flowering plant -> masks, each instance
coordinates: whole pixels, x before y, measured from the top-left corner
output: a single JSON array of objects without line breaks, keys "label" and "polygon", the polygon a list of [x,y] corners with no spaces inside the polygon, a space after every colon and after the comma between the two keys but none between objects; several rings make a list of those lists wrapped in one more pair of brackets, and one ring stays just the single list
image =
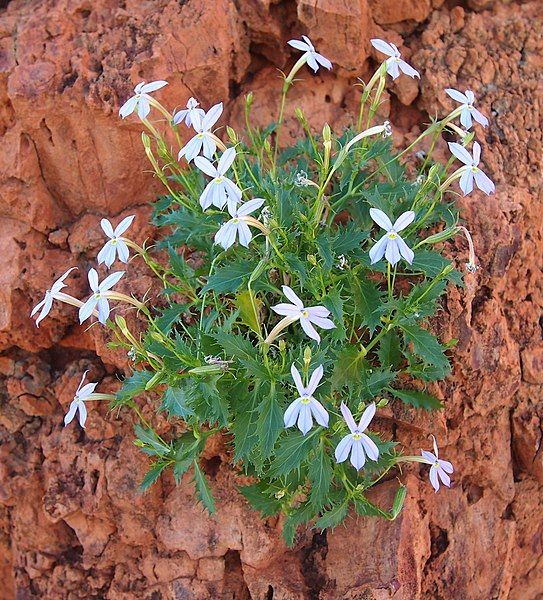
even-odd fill
[{"label": "flowering plant", "polygon": [[[388,75],[419,77],[419,73],[404,61],[395,45],[373,39],[372,44],[387,57],[362,91],[357,127],[336,136],[326,124],[319,136],[311,132],[301,111],[295,111],[304,134],[295,145],[282,150],[278,143],[288,91],[304,64],[315,70],[333,67],[305,37],[288,43],[303,53],[284,80],[277,122],[262,130],[251,125],[252,94],[245,99],[246,130],[243,134],[228,127],[222,139],[213,131],[224,110],[221,102],[206,111],[191,97],[183,110],[172,114],[150,94],[167,85],[165,81],[139,84],[120,112],[123,118],[136,112],[147,131],[141,135],[145,151],[167,193],[155,203],[153,221],[164,233],[152,253],[124,236],[133,219],[127,217],[115,227],[105,219],[101,223],[108,240],[97,258],[109,268],[118,260],[127,264],[130,250],[141,256],[160,280],[163,296],[154,303],[110,290],[125,273],[119,270],[100,282],[94,268],[88,274],[92,295],[84,303],[60,291],[70,271],[59,278],[33,312],[41,310],[36,324],[46,317],[55,299],[79,307],[81,322],[93,316],[115,331],[113,346],[127,349],[135,368],[116,395],[94,393],[95,383],[78,388],[65,422],[69,423],[79,410],[79,423],[85,426],[87,400],[110,400],[112,408],[134,409],[139,419],[136,443],[153,461],[141,487],[147,488],[169,467],[178,483],[189,472],[200,501],[213,513],[216,505],[200,458],[210,436],[223,435],[233,464],[246,478],[240,492],[263,516],[284,513],[284,538],[292,544],[298,524],[314,521],[319,529],[338,525],[353,507],[358,514],[397,518],[407,490],[400,484],[392,507],[377,506],[367,498],[367,491],[404,462],[427,463],[432,486],[450,485],[451,463],[439,458],[437,446],[416,456],[404,456],[395,442],[377,433],[380,412],[389,402],[402,402],[417,410],[440,410],[443,403],[428,390],[451,372],[447,352],[455,341],[440,342],[427,326],[449,285],[462,286],[462,275],[438,249],[440,244],[463,231],[469,244],[468,273],[476,269],[472,240],[460,222],[449,188],[457,178],[464,193],[472,192],[474,182],[487,194],[495,187],[479,168],[480,146],[466,149],[474,136],[453,123],[458,116],[466,128],[475,120],[486,126],[486,117],[473,108],[474,93],[446,92],[462,104],[442,119],[434,122],[402,152],[393,151],[390,123],[374,124]],[[138,410],[137,396],[158,393],[156,409],[170,417],[180,435],[160,435]],[[444,129],[460,137],[449,148],[464,165],[456,170],[433,161],[432,152]],[[131,303],[146,323],[143,332],[130,331],[125,319],[108,302]],[[429,135],[431,148],[421,163],[404,165],[400,160]],[[147,118],[155,111],[167,120],[151,122]]]}]

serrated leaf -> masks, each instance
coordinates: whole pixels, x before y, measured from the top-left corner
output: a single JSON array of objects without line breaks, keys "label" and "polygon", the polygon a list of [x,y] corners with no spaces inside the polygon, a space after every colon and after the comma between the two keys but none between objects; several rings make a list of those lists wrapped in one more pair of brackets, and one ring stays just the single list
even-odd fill
[{"label": "serrated leaf", "polygon": [[308,475],[311,485],[310,496],[310,500],[312,504],[319,508],[325,503],[331,483],[333,475],[333,470],[330,457],[326,451],[325,445],[321,443],[318,448],[315,455],[309,464]]},{"label": "serrated leaf", "polygon": [[376,396],[386,386],[395,379],[396,373],[391,371],[387,369],[385,370],[377,369],[372,372],[369,376],[366,381],[366,387],[368,392],[370,396]]},{"label": "serrated leaf", "polygon": [[134,425],[135,434],[137,438],[134,443],[145,452],[150,455],[164,456],[170,453],[172,449],[171,447],[163,442],[153,430],[149,428],[145,428],[138,424]]},{"label": "serrated leaf", "polygon": [[204,505],[210,514],[212,514],[216,512],[215,502],[210,488],[204,475],[197,461],[193,461],[194,472],[194,476],[193,480],[195,484],[196,491],[199,499]]},{"label": "serrated leaf", "polygon": [[168,387],[165,392],[162,401],[161,409],[167,411],[170,415],[178,417],[184,420],[187,420],[195,414],[190,405],[192,401],[192,396],[187,391],[187,384],[183,382],[181,387]]},{"label": "serrated leaf", "polygon": [[264,398],[259,408],[259,416],[257,424],[257,435],[264,459],[269,457],[272,453],[279,434],[284,427],[283,420],[283,413],[279,404],[276,393],[273,393]]},{"label": "serrated leaf", "polygon": [[361,324],[366,326],[372,334],[381,323],[380,318],[381,314],[379,310],[382,304],[381,299],[382,294],[375,283],[369,280],[362,278],[354,278],[351,282],[354,302],[357,310],[357,315],[360,320]]},{"label": "serrated leaf", "polygon": [[274,477],[280,477],[288,474],[294,469],[300,466],[302,462],[307,456],[318,437],[318,429],[315,429],[304,437],[300,432],[290,432],[283,437],[280,441],[270,468],[270,474]]},{"label": "serrated leaf", "polygon": [[232,357],[236,358],[248,373],[261,380],[268,380],[270,377],[269,373],[264,365],[258,358],[258,351],[249,340],[241,336],[221,331],[210,334],[223,349],[228,357]]},{"label": "serrated leaf", "polygon": [[257,483],[255,484],[238,488],[240,492],[250,504],[252,508],[260,512],[263,517],[268,517],[278,513],[281,509],[281,504],[280,500],[269,496],[264,493],[262,483]]},{"label": "serrated leaf", "polygon": [[140,370],[141,371],[136,371],[129,377],[124,380],[121,389],[116,393],[116,397],[112,404],[112,407],[116,407],[129,402],[132,398],[146,389],[146,386],[156,374],[152,371]]},{"label": "serrated leaf", "polygon": [[412,343],[414,352],[425,361],[437,367],[448,370],[450,367],[448,360],[444,353],[444,349],[438,341],[436,337],[428,331],[416,325],[401,325],[407,341]]},{"label": "serrated leaf", "polygon": [[208,280],[206,284],[202,289],[202,292],[212,291],[218,294],[228,293],[237,291],[245,278],[248,278],[255,268],[257,263],[254,261],[242,261],[237,263],[233,263],[220,267]]},{"label": "serrated leaf", "polygon": [[158,480],[163,470],[171,463],[163,461],[159,461],[152,464],[150,470],[146,474],[143,479],[140,485],[140,489],[143,493],[145,491]]},{"label": "serrated leaf", "polygon": [[315,527],[319,529],[333,528],[340,524],[346,517],[348,512],[349,501],[346,498],[342,503],[334,505],[329,510],[325,511],[317,521]]},{"label": "serrated leaf", "polygon": [[366,362],[359,349],[354,346],[346,346],[337,354],[331,379],[332,390],[340,390],[345,386],[352,388],[360,384],[365,379],[366,366]]},{"label": "serrated leaf", "polygon": [[443,408],[441,401],[433,395],[417,390],[407,390],[389,389],[390,393],[404,402],[413,406],[416,408],[421,408],[427,410],[439,409]]},{"label": "serrated leaf", "polygon": [[344,303],[341,297],[340,291],[337,287],[330,290],[328,294],[322,299],[322,304],[330,310],[332,317],[331,317],[336,327],[335,329],[331,330],[330,334],[332,338],[340,342],[346,340],[346,332],[344,324],[344,308],[343,310]]},{"label": "serrated leaf", "polygon": [[283,525],[283,537],[288,546],[292,548],[298,526],[302,523],[309,521],[315,517],[315,508],[308,502],[292,510],[288,515]]},{"label": "serrated leaf", "polygon": [[395,331],[388,331],[381,339],[377,353],[380,363],[382,367],[388,367],[394,369],[398,368],[402,360],[402,356],[400,348],[400,339]]}]

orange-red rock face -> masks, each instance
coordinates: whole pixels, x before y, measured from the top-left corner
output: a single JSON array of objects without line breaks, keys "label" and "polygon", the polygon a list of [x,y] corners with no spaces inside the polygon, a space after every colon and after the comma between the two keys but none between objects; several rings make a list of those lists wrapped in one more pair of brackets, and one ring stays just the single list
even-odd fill
[{"label": "orange-red rock face", "polygon": [[[478,0],[462,2],[391,0],[156,0],[152,2],[109,0],[13,0],[0,2],[0,349],[0,598],[299,599],[394,598],[535,600],[543,595],[542,448],[543,381],[541,131],[542,9],[539,1],[521,3]],[[189,481],[176,488],[168,475],[144,496],[137,492],[147,461],[133,446],[130,418],[94,408],[85,432],[62,426],[63,415],[84,368],[103,390],[116,389],[118,371],[127,368],[126,358],[106,348],[107,334],[96,327],[83,331],[69,307],[55,308],[38,331],[27,316],[44,289],[71,264],[80,267],[70,286],[76,296],[86,293],[84,277],[101,244],[99,218],[138,215],[132,232],[140,242],[152,235],[147,204],[161,188],[148,172],[135,120],[119,121],[117,110],[139,80],[167,79],[170,85],[159,93],[167,106],[181,105],[193,94],[206,106],[224,100],[230,123],[241,130],[243,94],[255,90],[255,118],[265,123],[276,110],[277,70],[293,63],[285,41],[307,32],[320,50],[336,64],[332,73],[314,76],[307,71],[290,95],[290,107],[302,106],[314,126],[346,124],[356,110],[355,76],[366,77],[377,62],[368,40],[376,35],[394,41],[422,74],[421,83],[403,77],[389,87],[389,102],[382,108],[393,123],[398,141],[413,139],[421,122],[452,108],[443,87],[472,88],[491,124],[487,131],[477,129],[486,169],[497,185],[496,196],[459,199],[467,226],[473,232],[481,269],[445,301],[440,323],[444,336],[457,338],[454,374],[441,386],[447,409],[431,420],[395,409],[382,421],[410,451],[428,445],[428,430],[437,430],[444,456],[456,463],[455,488],[434,493],[417,468],[403,475],[410,491],[404,513],[394,524],[354,518],[331,533],[302,532],[297,546],[289,551],[280,540],[277,520],[259,521],[235,491],[235,478],[220,440],[208,448],[205,465],[221,508],[216,519],[209,519],[194,502]],[[143,266],[133,261],[123,289],[141,295],[153,284]],[[387,483],[374,492],[385,501],[391,493]],[[460,240],[452,250],[462,259],[467,250]],[[153,397],[141,409],[152,414]]]}]

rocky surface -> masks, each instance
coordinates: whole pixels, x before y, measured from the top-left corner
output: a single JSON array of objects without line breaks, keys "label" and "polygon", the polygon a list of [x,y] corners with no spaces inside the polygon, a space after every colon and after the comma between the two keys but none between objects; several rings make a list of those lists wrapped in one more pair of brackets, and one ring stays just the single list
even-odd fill
[{"label": "rocky surface", "polygon": [[[0,5],[0,349],[0,598],[223,599],[325,600],[338,599],[491,599],[534,600],[543,597],[543,452],[542,445],[543,383],[541,129],[542,11],[541,2],[409,0],[216,0],[156,0],[150,3],[133,0],[4,0]],[[150,236],[147,204],[160,188],[148,172],[135,120],[119,121],[116,112],[138,81],[166,78],[171,84],[160,93],[167,106],[181,105],[193,94],[206,106],[220,100],[227,103],[231,124],[240,126],[243,94],[255,90],[255,116],[264,122],[276,110],[270,99],[279,82],[276,71],[294,61],[284,41],[305,32],[336,65],[333,72],[313,77],[307,72],[290,97],[290,107],[303,105],[313,125],[345,123],[356,106],[355,76],[367,76],[377,59],[368,41],[374,34],[394,41],[422,73],[420,84],[404,77],[389,86],[389,103],[384,106],[400,137],[413,138],[421,121],[452,108],[443,87],[473,88],[492,125],[477,131],[487,172],[498,183],[495,197],[475,195],[461,201],[465,222],[474,235],[481,268],[462,291],[451,293],[443,307],[443,334],[458,339],[452,376],[440,387],[447,409],[432,421],[390,413],[397,437],[414,452],[427,443],[428,430],[438,430],[443,454],[458,466],[453,489],[435,495],[417,467],[403,475],[410,491],[403,514],[395,523],[353,518],[333,532],[302,531],[293,550],[281,543],[278,520],[259,521],[235,491],[235,479],[220,443],[209,449],[205,465],[221,508],[212,520],[194,503],[189,480],[177,488],[167,475],[144,496],[137,492],[147,461],[133,446],[130,417],[94,407],[86,431],[62,427],[62,417],[84,368],[103,390],[114,390],[127,361],[107,348],[103,330],[80,328],[70,307],[56,308],[38,331],[27,316],[47,286],[71,264],[80,267],[70,286],[75,296],[87,293],[83,276],[101,244],[99,218],[137,214],[134,233],[139,242]],[[151,282],[143,266],[133,261],[124,289],[143,293]],[[467,249],[460,239],[453,249],[462,261]],[[374,492],[384,500],[392,493],[385,483]],[[153,398],[146,399],[140,408],[150,415]]]}]

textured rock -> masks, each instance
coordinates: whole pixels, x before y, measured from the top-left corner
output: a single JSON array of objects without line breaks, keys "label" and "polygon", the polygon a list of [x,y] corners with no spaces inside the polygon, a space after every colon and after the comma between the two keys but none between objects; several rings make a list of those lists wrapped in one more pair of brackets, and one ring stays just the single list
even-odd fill
[{"label": "textured rock", "polygon": [[[492,598],[531,600],[541,596],[543,575],[542,345],[542,284],[543,246],[541,224],[541,70],[543,66],[542,3],[471,0],[455,7],[440,0],[319,0],[157,1],[15,0],[0,3],[0,271],[0,521],[0,600],[19,598],[195,599],[216,598],[294,600],[353,598],[383,599]],[[284,42],[307,32],[320,50],[335,62],[333,72],[304,73],[289,95],[288,109],[301,105],[316,130],[325,123],[341,127],[356,114],[359,90],[351,87],[355,76],[366,76],[382,58],[368,43],[374,35],[392,40],[421,73],[421,82],[405,78],[389,84],[379,115],[392,119],[397,140],[412,140],[433,114],[443,115],[454,106],[442,88],[474,89],[480,109],[492,119],[488,130],[477,129],[486,170],[499,186],[494,197],[475,195],[459,200],[465,222],[474,236],[480,271],[468,278],[466,288],[449,294],[436,327],[447,337],[457,337],[453,375],[437,390],[447,408],[429,418],[392,406],[381,415],[384,428],[413,452],[428,444],[428,431],[437,431],[443,454],[457,465],[453,489],[434,494],[427,482],[427,467],[407,466],[402,477],[409,489],[404,513],[393,523],[354,517],[332,532],[301,531],[295,549],[285,548],[277,519],[259,520],[236,491],[238,477],[227,465],[228,455],[218,439],[205,449],[219,514],[210,519],[194,501],[189,477],[177,488],[167,474],[144,496],[137,489],[148,462],[132,444],[132,417],[97,404],[85,430],[62,427],[62,418],[83,370],[105,390],[116,390],[118,372],[127,369],[128,357],[108,348],[104,329],[80,327],[74,308],[56,305],[38,330],[27,316],[50,283],[70,266],[80,267],[69,277],[70,292],[81,298],[89,293],[85,275],[103,241],[98,219],[105,214],[116,223],[127,214],[137,214],[131,231],[138,243],[153,237],[147,204],[161,188],[148,172],[136,121],[120,121],[116,112],[138,81],[165,78],[170,84],[159,95],[167,106],[181,105],[193,94],[206,106],[224,100],[231,125],[243,128],[243,95],[255,91],[254,118],[264,124],[276,113],[277,69],[288,70],[297,56]],[[119,289],[142,296],[153,283],[141,260],[131,262]],[[389,504],[392,484],[386,481],[374,491],[377,501]],[[459,239],[450,248],[461,264],[467,256],[466,243]],[[289,115],[282,136],[287,143],[298,125]],[[141,399],[141,411],[151,417],[154,397]],[[137,317],[130,310],[124,315],[137,327]]]}]

